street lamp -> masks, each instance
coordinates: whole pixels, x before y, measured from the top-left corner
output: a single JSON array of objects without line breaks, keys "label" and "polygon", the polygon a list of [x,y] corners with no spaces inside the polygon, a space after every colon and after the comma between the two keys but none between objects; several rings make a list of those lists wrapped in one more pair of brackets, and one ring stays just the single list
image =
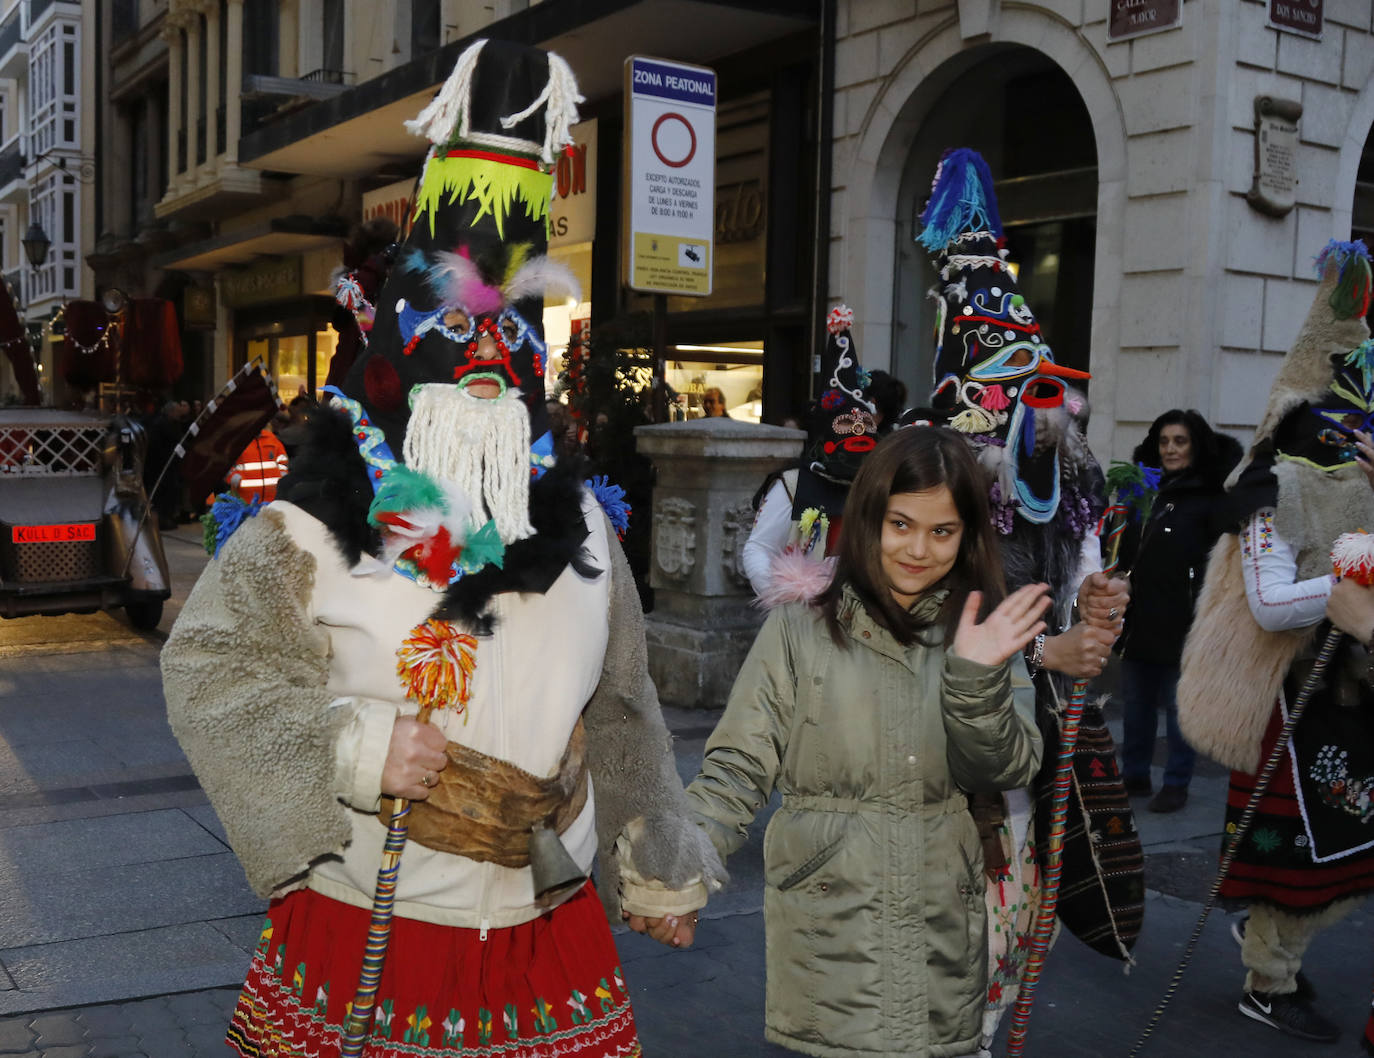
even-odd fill
[{"label": "street lamp", "polygon": [[52,242],[39,222],[35,219],[29,226],[21,242],[30,265],[36,270],[40,268],[46,260]]},{"label": "street lamp", "polygon": [[[38,220],[33,220],[27,229],[21,243],[33,271],[33,286],[36,287],[37,273],[45,262],[52,242]],[[41,375],[43,369],[41,352],[42,348],[42,331],[40,327],[36,340],[31,337],[33,344],[32,354],[34,359],[36,371]],[[26,304],[31,306],[35,298],[32,290]],[[26,317],[28,309],[26,305]]]}]

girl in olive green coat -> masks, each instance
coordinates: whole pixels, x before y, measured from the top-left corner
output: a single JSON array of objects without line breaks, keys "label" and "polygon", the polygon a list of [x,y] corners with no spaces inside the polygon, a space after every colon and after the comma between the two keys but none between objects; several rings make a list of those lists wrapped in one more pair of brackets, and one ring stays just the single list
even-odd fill
[{"label": "girl in olive green coat", "polygon": [[1035,584],[1004,598],[998,551],[987,508],[983,477],[964,439],[943,429],[918,427],[897,431],[866,457],[848,496],[834,582],[811,606],[791,604],[769,614],[738,677],[688,797],[723,857],[744,843],[747,827],[777,787],[783,799],[764,837],[767,956],[766,1037],[810,1056],[961,1056],[977,1053],[986,984],[986,924],[982,851],[966,794],[1027,786],[1042,757],[1029,681],[1011,671],[1025,645],[1043,628],[1046,588]]}]

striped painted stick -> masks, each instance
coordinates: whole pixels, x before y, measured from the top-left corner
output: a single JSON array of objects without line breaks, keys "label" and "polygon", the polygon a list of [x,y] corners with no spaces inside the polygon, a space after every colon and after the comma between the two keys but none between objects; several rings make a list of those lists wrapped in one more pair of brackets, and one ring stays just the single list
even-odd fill
[{"label": "striped painted stick", "polygon": [[[1073,685],[1069,700],[1061,716],[1060,735],[1051,808],[1045,867],[1041,875],[1041,899],[1031,937],[1031,945],[1021,977],[1019,994],[1014,1008],[1007,1046],[1007,1058],[1021,1058],[1027,1035],[1030,1010],[1054,929],[1063,862],[1063,853],[1073,758],[1086,699],[1088,680],[1078,680]],[[1109,574],[1116,569],[1121,536],[1124,530],[1126,509],[1120,505],[1107,508],[1097,526],[1097,534],[1108,541],[1108,559],[1105,570]]]},{"label": "striped painted stick", "polygon": [[[407,838],[411,801],[396,797],[379,868],[358,987],[342,1027],[340,1058],[360,1058],[372,1026],[378,988],[389,942],[399,867]],[[416,717],[422,723],[427,721],[430,711],[426,705]]]}]

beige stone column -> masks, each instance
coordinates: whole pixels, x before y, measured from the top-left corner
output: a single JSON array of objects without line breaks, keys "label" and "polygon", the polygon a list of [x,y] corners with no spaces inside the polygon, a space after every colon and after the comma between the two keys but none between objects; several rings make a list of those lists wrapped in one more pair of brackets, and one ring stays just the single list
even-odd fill
[{"label": "beige stone column", "polygon": [[183,128],[183,118],[181,102],[182,92],[182,58],[185,45],[180,25],[172,21],[170,16],[161,33],[168,44],[168,79],[169,90],[167,136],[167,148],[168,196],[173,195],[179,182],[178,155],[178,136]]},{"label": "beige stone column", "polygon": [[210,3],[205,6],[206,24],[206,55],[207,59],[206,76],[206,168],[211,175],[217,172],[219,151],[217,138],[218,120],[217,112],[222,102],[220,95],[220,43],[222,28],[220,24],[218,3]]},{"label": "beige stone column", "polygon": [[655,590],[655,609],[645,620],[650,672],[662,703],[687,708],[721,708],[764,615],[752,605],[753,593],[742,565],[742,552],[755,518],[750,498],[767,475],[797,457],[806,437],[802,431],[719,418],[636,427],[637,451],[652,460],[657,472],[650,511],[636,509],[631,517],[650,520],[652,532],[650,583]]},{"label": "beige stone column", "polygon": [[226,8],[228,23],[223,31],[227,34],[226,43],[226,88],[225,95],[226,117],[226,141],[225,162],[236,162],[238,142],[241,134],[241,105],[243,45],[243,0],[227,0]]},{"label": "beige stone column", "polygon": [[186,79],[186,114],[184,120],[187,133],[187,153],[186,162],[187,184],[193,183],[198,163],[197,144],[201,97],[200,84],[203,71],[199,65],[201,37],[202,38],[199,12],[192,11],[187,14],[186,45],[187,64]]},{"label": "beige stone column", "polygon": [[291,78],[299,77],[304,72],[299,69],[299,7],[298,0],[280,0],[279,26],[278,67],[277,74],[282,77]]}]

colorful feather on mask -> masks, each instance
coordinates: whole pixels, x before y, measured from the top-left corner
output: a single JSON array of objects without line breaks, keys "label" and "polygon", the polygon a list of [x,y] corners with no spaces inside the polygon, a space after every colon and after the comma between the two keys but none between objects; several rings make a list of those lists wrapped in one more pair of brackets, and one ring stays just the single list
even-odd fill
[{"label": "colorful feather on mask", "polygon": [[503,287],[503,292],[507,300],[512,303],[525,298],[540,296],[556,298],[572,297],[576,300],[581,301],[581,289],[578,280],[567,266],[545,255],[541,255],[524,262],[510,274]]},{"label": "colorful feather on mask", "polygon": [[425,280],[438,299],[439,305],[460,306],[472,315],[484,315],[499,311],[504,305],[502,290],[486,282],[478,266],[464,252],[454,253],[439,250],[424,273]]}]

